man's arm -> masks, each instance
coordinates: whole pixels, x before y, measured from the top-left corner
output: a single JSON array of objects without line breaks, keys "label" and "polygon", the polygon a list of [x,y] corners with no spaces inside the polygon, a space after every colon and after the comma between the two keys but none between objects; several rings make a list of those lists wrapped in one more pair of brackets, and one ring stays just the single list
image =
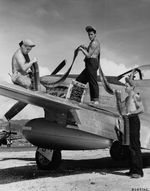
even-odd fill
[{"label": "man's arm", "polygon": [[79,46],[87,51],[88,49],[85,45],[81,45]]},{"label": "man's arm", "polygon": [[37,62],[37,60],[35,57],[33,60],[28,63],[25,62],[25,60],[22,55],[18,55],[16,58],[16,60],[20,68],[23,72],[25,72],[31,67],[34,62]]},{"label": "man's arm", "polygon": [[123,100],[122,102],[121,97],[121,92],[119,90],[115,90],[114,93],[115,93],[117,108],[118,110],[121,115],[125,114],[125,104],[126,100]]},{"label": "man's arm", "polygon": [[140,114],[144,112],[144,108],[141,98],[140,94],[135,94],[134,99],[136,107],[136,110],[130,114]]},{"label": "man's arm", "polygon": [[136,115],[143,113],[144,111],[144,106],[143,106],[140,94],[135,94],[133,98],[136,106],[136,110],[129,113],[126,115],[131,115],[138,114]]},{"label": "man's arm", "polygon": [[99,54],[99,43],[97,41],[93,41],[89,49],[89,51],[86,50],[88,49],[84,49],[81,47],[78,49],[81,50],[86,57],[89,58],[93,55],[93,53],[97,51]]}]

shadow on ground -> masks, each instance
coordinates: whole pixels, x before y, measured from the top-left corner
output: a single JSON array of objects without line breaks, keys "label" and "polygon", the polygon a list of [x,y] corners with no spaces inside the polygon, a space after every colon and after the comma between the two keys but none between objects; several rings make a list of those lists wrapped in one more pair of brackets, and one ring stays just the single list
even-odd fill
[{"label": "shadow on ground", "polygon": [[[125,169],[128,169],[128,162],[126,161],[113,161],[110,157],[107,157],[98,159],[74,160],[67,160],[69,159],[62,160],[62,164],[61,165],[57,170],[49,171],[44,171],[37,169],[37,167],[34,158],[5,158],[0,161],[4,161],[13,159],[20,160],[29,161],[28,165],[26,166],[15,167],[3,169],[0,170],[0,184],[4,184],[21,181],[47,177],[59,177],[73,175],[77,174],[90,173],[97,172],[103,175],[108,174],[112,174],[113,172],[117,175],[123,175],[123,173],[117,172],[117,171]],[[141,156],[143,157],[144,168],[146,168],[150,167],[150,153],[145,153]]]}]

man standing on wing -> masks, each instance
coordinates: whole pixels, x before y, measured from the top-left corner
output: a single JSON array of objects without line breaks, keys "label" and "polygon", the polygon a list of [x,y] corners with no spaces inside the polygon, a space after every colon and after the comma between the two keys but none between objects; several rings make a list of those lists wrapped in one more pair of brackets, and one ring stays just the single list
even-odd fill
[{"label": "man standing on wing", "polygon": [[99,104],[99,88],[97,80],[97,71],[99,67],[100,57],[100,44],[98,40],[96,38],[96,31],[92,26],[88,26],[84,29],[87,31],[90,42],[88,47],[84,46],[85,45],[80,45],[78,49],[77,50],[82,52],[83,53],[85,57],[84,62],[85,60],[85,68],[81,73],[76,79],[76,81],[78,81],[84,84],[89,83],[90,93],[90,95],[92,103],[97,104]]}]

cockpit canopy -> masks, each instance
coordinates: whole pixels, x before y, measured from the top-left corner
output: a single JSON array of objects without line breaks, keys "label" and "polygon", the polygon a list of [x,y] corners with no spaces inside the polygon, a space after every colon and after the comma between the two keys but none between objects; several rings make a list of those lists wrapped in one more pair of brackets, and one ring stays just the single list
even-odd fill
[{"label": "cockpit canopy", "polygon": [[150,65],[142,65],[144,66],[140,66],[134,69],[122,74],[119,76],[118,75],[118,79],[121,83],[125,83],[125,79],[126,77],[130,77],[132,74],[132,79],[135,80],[145,80],[150,79]]}]

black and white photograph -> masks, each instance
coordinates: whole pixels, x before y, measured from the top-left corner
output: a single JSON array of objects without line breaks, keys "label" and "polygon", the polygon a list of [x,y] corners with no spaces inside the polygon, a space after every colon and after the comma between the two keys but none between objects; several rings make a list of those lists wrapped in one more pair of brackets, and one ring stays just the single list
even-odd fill
[{"label": "black and white photograph", "polygon": [[0,0],[0,110],[0,191],[119,191],[150,191],[150,81],[150,0],[25,0]]}]

